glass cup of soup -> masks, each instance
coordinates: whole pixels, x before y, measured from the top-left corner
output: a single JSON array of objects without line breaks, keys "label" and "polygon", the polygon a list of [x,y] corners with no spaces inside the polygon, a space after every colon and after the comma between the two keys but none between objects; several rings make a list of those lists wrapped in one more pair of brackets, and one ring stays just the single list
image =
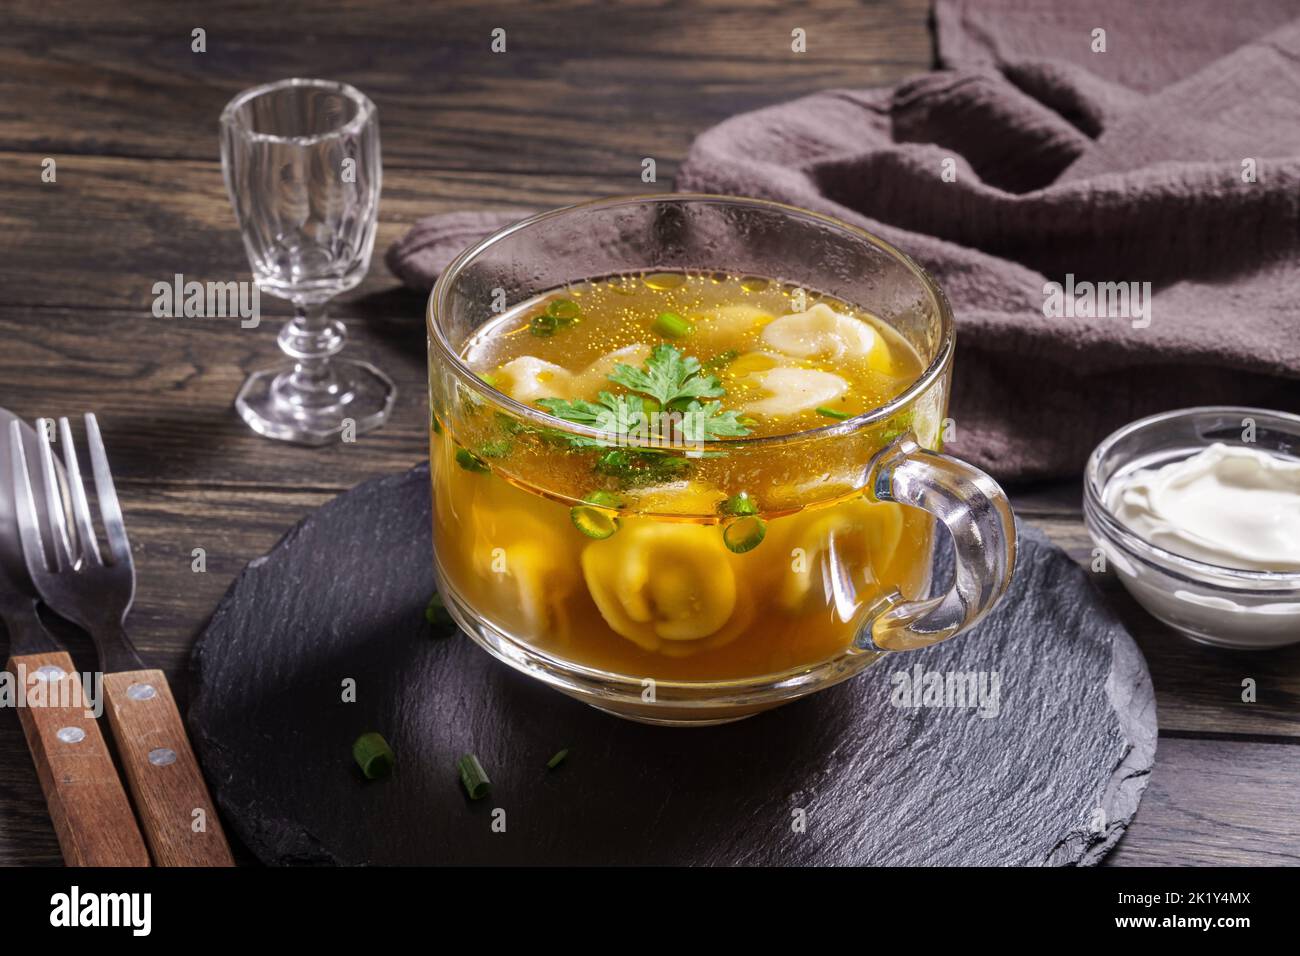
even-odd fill
[{"label": "glass cup of soup", "polygon": [[[664,194],[596,201],[545,213],[509,227],[466,250],[437,281],[427,312],[435,568],[443,601],[460,626],[492,655],[569,695],[626,718],[671,725],[717,723],[742,717],[844,681],[883,656],[944,641],[975,624],[1005,592],[1015,561],[1015,527],[1006,496],[988,475],[940,452],[954,352],[953,320],[944,295],[916,263],[877,237],[823,215],[768,201],[708,195]],[[954,542],[955,566],[951,587],[932,588],[931,575],[941,526]]]}]

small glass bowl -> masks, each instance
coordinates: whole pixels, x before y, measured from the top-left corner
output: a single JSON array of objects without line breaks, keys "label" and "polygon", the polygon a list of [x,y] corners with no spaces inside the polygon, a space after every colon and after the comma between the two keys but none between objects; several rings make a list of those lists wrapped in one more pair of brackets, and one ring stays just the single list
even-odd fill
[{"label": "small glass bowl", "polygon": [[1289,458],[1300,458],[1300,416],[1249,407],[1214,406],[1184,409],[1140,419],[1114,432],[1097,446],[1087,464],[1084,483],[1084,516],[1088,531],[1128,591],[1149,613],[1193,640],[1220,647],[1251,649],[1275,648],[1300,641],[1300,571],[1256,571],[1227,568],[1179,555],[1150,543],[1116,518],[1106,505],[1107,484],[1139,470],[1158,467],[1188,458],[1214,443],[1250,447]]}]

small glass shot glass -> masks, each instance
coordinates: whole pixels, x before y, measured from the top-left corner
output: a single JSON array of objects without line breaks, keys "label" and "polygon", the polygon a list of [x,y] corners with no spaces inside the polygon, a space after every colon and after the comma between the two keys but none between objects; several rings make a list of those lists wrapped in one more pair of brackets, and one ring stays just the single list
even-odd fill
[{"label": "small glass shot glass", "polygon": [[391,412],[397,389],[389,377],[369,363],[337,357],[347,339],[343,322],[325,317],[328,300],[360,284],[368,269],[375,238],[382,175],[377,108],[355,87],[338,82],[293,78],[246,90],[230,101],[221,116],[221,151],[224,176],[256,284],[261,291],[292,302],[296,316],[283,327],[277,340],[289,362],[251,374],[234,402],[240,415],[253,430],[267,437],[317,446],[338,440],[351,428],[355,435],[383,424]]}]

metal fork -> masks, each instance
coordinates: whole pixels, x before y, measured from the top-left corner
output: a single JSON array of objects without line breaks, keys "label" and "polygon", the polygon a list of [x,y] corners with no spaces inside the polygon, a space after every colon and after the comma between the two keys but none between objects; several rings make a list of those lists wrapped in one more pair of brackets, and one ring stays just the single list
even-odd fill
[{"label": "metal fork", "polygon": [[66,864],[73,866],[150,866],[150,859],[126,791],[85,688],[65,647],[46,629],[37,613],[39,598],[26,570],[13,496],[19,463],[10,457],[8,436],[12,428],[34,453],[38,439],[28,425],[0,407],[0,548],[0,619],[9,633],[9,659],[7,667],[18,685],[41,694],[16,708]]},{"label": "metal fork", "polygon": [[233,866],[230,850],[163,672],[145,667],[126,632],[125,623],[135,592],[135,573],[129,542],[96,417],[87,413],[85,424],[99,511],[107,538],[107,560],[99,545],[68,419],[60,417],[58,424],[75,534],[67,527],[45,421],[38,421],[39,455],[45,490],[43,508],[53,540],[47,544],[41,537],[38,507],[32,492],[31,475],[18,431],[10,430],[11,451],[22,472],[14,492],[25,561],[33,582],[49,608],[88,631],[99,654],[108,720],[154,862],[160,866]]}]

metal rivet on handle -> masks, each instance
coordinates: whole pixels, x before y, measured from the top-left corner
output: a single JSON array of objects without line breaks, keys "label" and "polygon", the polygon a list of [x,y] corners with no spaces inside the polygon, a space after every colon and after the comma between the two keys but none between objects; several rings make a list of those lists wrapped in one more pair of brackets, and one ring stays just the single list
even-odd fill
[{"label": "metal rivet on handle", "polygon": [[51,682],[60,680],[66,676],[66,672],[61,668],[55,665],[46,665],[37,669],[34,673],[34,677],[42,681]]},{"label": "metal rivet on handle", "polygon": [[151,699],[157,696],[157,691],[152,685],[145,683],[132,683],[127,690],[127,695],[131,700],[142,701]]},{"label": "metal rivet on handle", "polygon": [[177,758],[176,754],[173,750],[166,748],[158,748],[151,751],[148,755],[148,759],[151,764],[155,766],[166,766],[174,763]]},{"label": "metal rivet on handle", "polygon": [[86,735],[83,729],[75,726],[67,726],[58,730],[56,736],[62,742],[70,744],[75,744],[84,740]]}]

